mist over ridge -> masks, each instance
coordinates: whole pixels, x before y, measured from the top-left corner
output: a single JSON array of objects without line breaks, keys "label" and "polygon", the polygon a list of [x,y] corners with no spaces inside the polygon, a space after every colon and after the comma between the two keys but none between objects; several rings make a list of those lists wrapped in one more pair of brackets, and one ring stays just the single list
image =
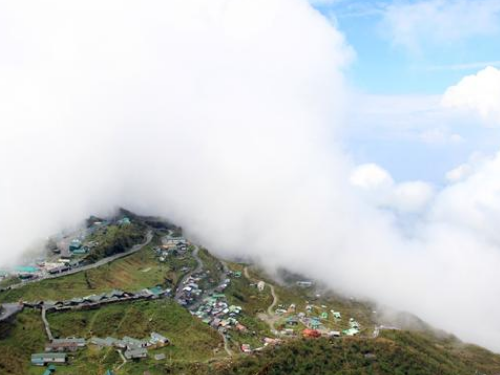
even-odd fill
[{"label": "mist over ridge", "polygon": [[[345,108],[357,105],[343,74],[355,54],[337,28],[303,0],[276,0],[228,1],[174,0],[167,2],[154,1],[140,6],[133,1],[88,2],[76,5],[58,0],[45,5],[29,1],[0,5],[0,46],[3,50],[0,71],[0,265],[12,262],[34,241],[77,223],[90,214],[106,214],[121,206],[144,214],[164,216],[184,227],[188,235],[222,256],[251,256],[270,269],[282,267],[318,278],[342,292],[368,298],[415,313],[430,323],[470,341],[500,351],[500,300],[493,298],[499,294],[500,240],[496,226],[500,213],[498,155],[468,164],[468,172],[440,190],[423,181],[396,181],[379,166],[356,166],[338,133],[349,124]],[[408,219],[412,222],[408,231],[401,230]]]}]

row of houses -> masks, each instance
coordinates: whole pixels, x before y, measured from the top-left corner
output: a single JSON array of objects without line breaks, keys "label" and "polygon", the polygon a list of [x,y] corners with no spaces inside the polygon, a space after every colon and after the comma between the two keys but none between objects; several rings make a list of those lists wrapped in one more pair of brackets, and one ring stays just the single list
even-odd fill
[{"label": "row of houses", "polygon": [[95,337],[88,342],[99,347],[113,347],[124,350],[124,355],[126,359],[137,359],[146,358],[148,354],[148,349],[162,347],[170,344],[170,340],[164,336],[156,332],[152,332],[149,338],[141,340],[126,336],[121,339],[117,339],[110,337],[103,339]]},{"label": "row of houses", "polygon": [[[95,345],[101,347],[113,347],[124,350],[124,356],[128,359],[138,359],[147,357],[147,350],[153,348],[158,348],[170,344],[170,340],[164,336],[153,331],[148,339],[142,340],[126,336],[120,340],[110,337],[103,339],[95,337],[89,340],[89,344]],[[31,359],[31,364],[39,366],[45,366],[49,364],[64,364],[68,362],[68,356],[67,352],[73,352],[79,349],[84,348],[87,344],[87,340],[80,338],[67,338],[63,339],[55,339],[45,345],[45,352],[32,354]]]},{"label": "row of houses", "polygon": [[32,354],[31,358],[31,362],[33,365],[44,366],[51,364],[63,364],[67,363],[68,359],[67,352],[74,352],[86,346],[86,340],[82,338],[65,338],[61,339],[54,339],[49,343],[46,344],[44,348],[45,352]]},{"label": "row of houses", "polygon": [[66,352],[68,351],[73,352],[77,350],[86,346],[86,340],[82,338],[68,338],[64,339],[54,339],[49,343],[45,345],[45,352]]},{"label": "row of houses", "polygon": [[53,301],[44,301],[24,302],[24,305],[28,307],[37,308],[45,307],[46,310],[64,310],[78,308],[93,307],[111,303],[147,299],[154,299],[171,295],[171,289],[164,289],[160,286],[155,286],[155,287],[144,289],[135,293],[118,290],[114,290],[108,293],[104,293],[96,295],[91,295],[84,297],[78,297],[67,300]]}]

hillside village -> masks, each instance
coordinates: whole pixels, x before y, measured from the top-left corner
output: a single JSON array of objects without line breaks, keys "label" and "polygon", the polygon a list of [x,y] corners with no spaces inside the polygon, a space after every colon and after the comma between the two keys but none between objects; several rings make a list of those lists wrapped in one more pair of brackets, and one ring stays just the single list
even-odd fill
[{"label": "hillside village", "polygon": [[[178,306],[174,311],[186,311],[197,323],[210,344],[204,356],[212,357],[207,363],[231,363],[241,357],[258,355],[271,348],[277,348],[295,340],[341,340],[358,337],[362,339],[376,340],[383,330],[395,331],[399,327],[380,325],[373,307],[368,304],[332,296],[312,280],[295,277],[282,285],[274,283],[257,269],[247,264],[219,260],[204,249],[183,236],[179,228],[148,221],[138,217],[121,216],[105,220],[91,217],[83,230],[50,239],[44,256],[3,273],[0,296],[0,324],[15,326],[17,316],[39,314],[44,331],[38,338],[40,344],[26,357],[17,360],[28,374],[79,374],[88,355],[106,364],[95,370],[100,374],[148,374],[151,368],[171,368],[173,354],[182,347],[179,333],[161,327],[159,309],[173,309],[172,303]],[[69,279],[81,280],[81,291],[95,290],[97,282],[89,276],[135,257],[148,262],[146,267],[128,272],[126,276],[145,278],[142,288],[134,289],[102,287],[102,292],[77,296],[79,288],[65,288]],[[88,328],[89,323],[102,312],[115,311],[119,316],[122,308],[135,305],[151,309],[152,314],[140,332],[125,328],[113,331],[113,323],[98,330]],[[132,233],[143,232],[125,247],[98,259],[88,257],[100,244],[110,240],[110,232],[114,236],[108,246],[124,240],[115,233]],[[63,292],[51,294],[50,288],[42,290],[44,283],[61,284]],[[112,274],[105,272],[99,277],[104,277],[106,285],[116,284]],[[375,353],[366,352],[364,357],[376,360]],[[104,360],[115,352],[118,356],[110,362]],[[163,325],[174,324],[171,320]]]}]

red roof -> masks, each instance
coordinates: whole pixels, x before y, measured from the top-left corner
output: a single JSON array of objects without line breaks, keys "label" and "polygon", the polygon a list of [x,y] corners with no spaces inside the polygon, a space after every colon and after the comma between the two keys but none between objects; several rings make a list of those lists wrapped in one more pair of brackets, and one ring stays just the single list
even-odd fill
[{"label": "red roof", "polygon": [[307,328],[302,331],[303,337],[316,338],[320,337],[321,335],[319,331]]}]

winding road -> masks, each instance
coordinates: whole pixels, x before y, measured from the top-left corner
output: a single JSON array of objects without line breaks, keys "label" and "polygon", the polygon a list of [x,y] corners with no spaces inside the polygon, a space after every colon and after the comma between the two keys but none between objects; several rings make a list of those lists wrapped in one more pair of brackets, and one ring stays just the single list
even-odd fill
[{"label": "winding road", "polygon": [[202,260],[198,257],[199,248],[197,245],[193,245],[194,249],[192,253],[193,258],[196,260],[197,264],[196,268],[190,272],[187,273],[180,281],[177,286],[175,296],[175,300],[179,303],[183,295],[183,291],[182,286],[188,278],[195,274],[200,273],[203,269],[203,264]]},{"label": "winding road", "polygon": [[[264,313],[258,315],[261,320],[268,324],[272,333],[276,332],[275,331],[274,324],[278,318],[274,314],[273,310],[277,304],[279,299],[272,284],[266,283],[270,288],[273,299],[272,303],[267,309],[267,315]],[[248,280],[253,281],[258,283],[260,281],[255,279],[251,278],[248,270],[248,266],[245,266],[243,272],[245,276]]]},{"label": "winding road", "polygon": [[12,285],[8,288],[6,290],[19,288],[30,283],[38,282],[49,279],[53,279],[70,275],[85,271],[99,267],[116,260],[122,258],[126,257],[135,253],[139,251],[146,246],[152,241],[153,237],[153,233],[150,229],[146,235],[146,239],[144,243],[135,245],[129,250],[125,252],[116,254],[109,257],[104,258],[94,263],[89,264],[84,266],[71,269],[65,272],[60,273],[53,275],[48,275],[44,277],[38,279],[25,281],[24,282]]}]

